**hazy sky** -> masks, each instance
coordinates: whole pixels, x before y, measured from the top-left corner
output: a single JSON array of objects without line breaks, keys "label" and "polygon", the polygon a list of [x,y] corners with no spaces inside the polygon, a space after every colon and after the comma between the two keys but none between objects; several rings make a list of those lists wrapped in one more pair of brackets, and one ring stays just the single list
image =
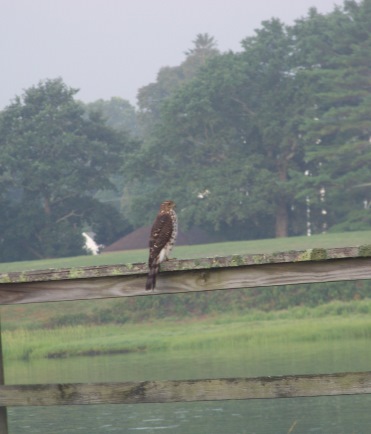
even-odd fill
[{"label": "hazy sky", "polygon": [[253,34],[263,21],[276,17],[289,24],[297,18],[306,16],[309,8],[314,5],[320,13],[330,12],[336,4],[342,4],[342,0],[0,0],[0,31],[1,67],[0,110],[7,106],[15,95],[22,95],[24,90],[43,79],[61,77],[67,85],[80,89],[77,97],[86,102],[118,96],[135,103],[138,89],[154,81],[161,66],[177,66],[184,58],[184,52],[192,46],[192,42],[198,33],[208,33],[215,38],[221,51],[239,51],[241,39]]}]

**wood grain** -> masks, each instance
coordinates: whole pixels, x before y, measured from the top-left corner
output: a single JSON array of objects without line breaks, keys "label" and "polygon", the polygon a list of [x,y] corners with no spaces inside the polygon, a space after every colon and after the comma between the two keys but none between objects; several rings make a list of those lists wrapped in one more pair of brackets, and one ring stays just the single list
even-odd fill
[{"label": "wood grain", "polygon": [[38,406],[61,405],[162,403],[202,401],[236,400],[327,396],[362,394],[371,394],[371,372],[358,372],[356,373],[346,373],[273,377],[211,379],[201,380],[157,381],[85,384],[81,383],[67,384],[11,385],[0,386],[0,406]]},{"label": "wood grain", "polygon": [[44,280],[28,282],[13,282],[0,284],[0,304],[13,304],[58,301],[95,299],[159,294],[256,287],[350,280],[371,279],[371,257],[359,257],[357,258],[329,259],[318,261],[306,261],[271,263],[265,263],[257,265],[221,266],[183,271],[184,270],[164,271],[159,274],[156,292],[145,291],[145,275],[141,273],[124,274],[120,276],[73,278],[58,280]]},{"label": "wood grain", "polygon": [[[257,254],[233,255],[222,257],[200,258],[196,259],[172,260],[163,263],[161,266],[162,271],[181,271],[204,270],[219,268],[230,268],[248,265],[259,265],[280,263],[313,262],[335,259],[371,257],[371,245],[363,245],[365,246],[322,249],[310,249],[298,251],[277,252],[269,254]],[[57,269],[36,270],[4,273],[0,273],[0,284],[17,283],[24,283],[37,281],[70,280],[104,277],[127,276],[134,276],[148,273],[147,265],[143,263],[136,263],[134,264],[122,264],[80,267]]]}]

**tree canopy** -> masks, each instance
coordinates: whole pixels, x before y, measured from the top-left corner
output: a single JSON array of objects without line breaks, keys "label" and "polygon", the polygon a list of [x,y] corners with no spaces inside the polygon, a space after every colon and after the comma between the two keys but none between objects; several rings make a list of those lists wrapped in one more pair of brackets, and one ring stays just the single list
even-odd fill
[{"label": "tree canopy", "polygon": [[[82,229],[84,225],[97,226],[100,213],[96,212],[101,206],[93,196],[97,191],[114,188],[110,178],[122,166],[124,150],[131,146],[127,137],[106,126],[102,117],[96,113],[88,117],[81,106],[74,98],[78,90],[70,88],[60,79],[42,81],[38,85],[27,89],[22,97],[17,97],[0,115],[0,166],[3,170],[2,177],[6,186],[1,197],[7,211],[2,218],[1,256],[11,260],[69,255],[82,253]],[[113,216],[118,211],[112,209]]]},{"label": "tree canopy", "polygon": [[218,55],[219,51],[217,48],[217,44],[213,37],[206,33],[204,34],[198,34],[196,38],[193,42],[193,47],[185,52],[186,58],[179,66],[169,67],[162,67],[158,73],[156,82],[147,85],[138,90],[138,101],[139,111],[138,116],[141,127],[141,131],[145,136],[148,141],[152,134],[152,129],[160,117],[163,103],[169,98],[185,83],[191,80],[195,77],[200,69],[206,64],[208,60]]},{"label": "tree canopy", "polygon": [[[304,46],[300,47],[302,61],[305,69],[303,73],[310,84],[314,97],[314,104],[303,131],[306,135],[306,151],[308,167],[312,175],[306,193],[322,208],[321,200],[326,202],[326,225],[339,230],[369,229],[371,222],[370,206],[371,192],[370,166],[371,162],[371,124],[370,119],[371,97],[371,35],[370,31],[371,17],[371,2],[367,0],[362,2],[346,1],[343,9],[337,9],[326,17],[312,12],[311,19],[297,25],[297,37],[301,37],[304,32],[306,40],[311,34],[313,45],[309,48]],[[325,198],[317,194],[319,190],[325,191]]]},{"label": "tree canopy", "polygon": [[[148,221],[148,210],[165,197],[177,198],[181,209],[181,221],[188,226],[200,225],[212,230],[221,231],[229,238],[255,238],[265,236],[284,236],[305,233],[308,202],[312,208],[312,227],[316,232],[338,227],[345,229],[364,228],[370,224],[370,146],[370,47],[371,1],[365,0],[359,3],[350,0],[324,16],[312,8],[306,17],[288,26],[275,19],[264,22],[254,36],[244,39],[241,53],[219,53],[209,57],[195,72],[191,79],[170,86],[160,78],[150,89],[157,90],[162,84],[161,104],[156,104],[156,116],[151,116],[151,127],[140,151],[133,154],[126,167],[132,200],[131,215],[138,222]],[[197,51],[197,39],[194,48],[189,55]]]},{"label": "tree canopy", "polygon": [[131,135],[136,137],[140,135],[137,117],[135,108],[128,101],[116,96],[106,100],[101,99],[84,105],[85,110],[89,113],[100,112],[106,120],[106,125],[118,131],[130,133]]},{"label": "tree canopy", "polygon": [[[279,235],[287,235],[289,205],[294,201],[288,178],[288,169],[299,170],[303,155],[298,143],[297,119],[303,106],[298,91],[298,78],[289,74],[292,67],[290,57],[290,39],[284,26],[276,20],[264,24],[258,36],[244,40],[245,51],[241,54],[229,53],[212,58],[198,73],[195,78],[187,83],[165,102],[161,113],[162,117],[152,138],[153,146],[147,147],[140,156],[140,164],[147,163],[145,174],[151,178],[151,188],[147,190],[148,197],[143,203],[159,197],[170,186],[172,196],[179,198],[183,205],[183,221],[189,225],[199,224],[226,232],[231,237],[274,236],[275,228]],[[296,102],[291,105],[287,105],[288,98]],[[138,207],[138,211],[144,216],[146,211]],[[271,46],[270,53],[264,47]]]}]

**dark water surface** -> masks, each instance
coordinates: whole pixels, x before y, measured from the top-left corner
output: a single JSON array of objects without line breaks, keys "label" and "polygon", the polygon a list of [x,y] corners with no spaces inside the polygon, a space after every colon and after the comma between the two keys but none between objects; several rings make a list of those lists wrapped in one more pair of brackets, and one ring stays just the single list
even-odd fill
[{"label": "dark water surface", "polygon": [[[91,434],[116,433],[233,434],[303,434],[307,433],[322,434],[369,434],[371,430],[371,395],[287,399],[158,404],[87,406],[43,407],[14,407],[8,409],[10,434],[69,434],[82,433]],[[18,362],[6,367],[6,384],[73,382],[130,381],[153,379],[187,379],[338,372],[371,370],[371,343],[369,339],[345,340],[338,341],[269,344],[251,348],[212,349],[182,352],[167,352],[74,358],[58,360],[45,360],[34,362]]]}]

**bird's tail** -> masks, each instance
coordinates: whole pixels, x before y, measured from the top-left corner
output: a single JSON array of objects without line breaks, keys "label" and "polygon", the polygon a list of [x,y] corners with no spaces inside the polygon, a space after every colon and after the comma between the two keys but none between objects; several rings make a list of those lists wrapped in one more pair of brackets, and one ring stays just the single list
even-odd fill
[{"label": "bird's tail", "polygon": [[146,290],[154,290],[156,285],[156,280],[159,269],[159,265],[157,264],[156,264],[151,267],[150,268],[147,279],[146,284]]}]

